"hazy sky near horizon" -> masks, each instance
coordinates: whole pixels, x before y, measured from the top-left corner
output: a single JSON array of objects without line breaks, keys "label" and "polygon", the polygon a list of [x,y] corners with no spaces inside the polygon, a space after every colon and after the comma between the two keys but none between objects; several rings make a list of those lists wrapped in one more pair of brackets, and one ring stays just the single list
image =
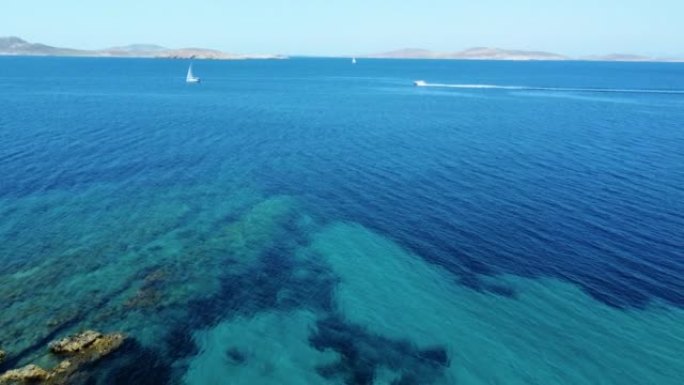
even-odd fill
[{"label": "hazy sky near horizon", "polygon": [[28,40],[52,45],[91,49],[136,43],[154,43],[170,47],[202,47],[242,53],[271,53],[321,55],[350,55],[379,52],[408,47],[452,51],[478,46],[552,51],[572,55],[615,53],[633,53],[655,55],[684,55],[682,40],[684,33],[684,0],[480,0],[476,1],[448,0],[357,0],[335,1],[313,0],[256,0],[248,1],[202,0],[183,1],[175,0],[0,0],[0,36],[14,35]]}]

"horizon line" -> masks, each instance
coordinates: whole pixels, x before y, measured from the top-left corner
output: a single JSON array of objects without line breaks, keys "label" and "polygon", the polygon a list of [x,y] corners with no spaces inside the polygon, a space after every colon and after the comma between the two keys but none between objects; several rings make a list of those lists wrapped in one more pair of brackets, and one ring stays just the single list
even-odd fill
[{"label": "horizon line", "polygon": [[[659,55],[651,55],[639,53],[614,51],[610,52],[572,55],[549,50],[539,49],[504,48],[500,46],[488,45],[475,45],[464,48],[444,50],[420,47],[408,46],[370,53],[294,53],[269,53],[269,55],[282,55],[290,57],[335,58],[355,57],[369,59],[401,59],[403,58],[377,57],[397,53],[404,51],[422,51],[434,55],[451,55],[463,53],[471,50],[484,49],[503,51],[510,51],[507,53],[534,54],[547,54],[564,57],[555,61],[591,61],[593,57],[598,58],[613,56],[631,56],[641,59],[636,61],[647,61],[651,59],[655,61],[684,61],[684,56],[675,54]],[[71,46],[66,46],[46,44],[41,41],[29,41],[17,35],[0,36],[0,39],[18,39],[30,44],[39,44],[54,48],[96,52],[135,46],[154,46],[170,50],[196,49],[201,50],[213,50],[233,54],[241,54],[240,52],[218,48],[204,47],[200,45],[177,47],[170,47],[152,42],[132,42],[113,45],[100,48],[78,48]],[[422,58],[414,57],[405,57],[402,59],[442,60],[458,60],[461,58],[435,57]],[[464,60],[500,60],[523,61],[535,59],[488,59],[466,58]],[[547,61],[554,61],[551,59],[541,59]],[[602,61],[595,59],[593,61]]]}]

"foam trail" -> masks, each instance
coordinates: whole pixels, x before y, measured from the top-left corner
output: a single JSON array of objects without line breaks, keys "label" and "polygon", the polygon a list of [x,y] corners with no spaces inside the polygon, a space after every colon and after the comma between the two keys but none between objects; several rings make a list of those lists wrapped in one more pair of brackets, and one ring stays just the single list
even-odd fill
[{"label": "foam trail", "polygon": [[522,86],[495,85],[487,84],[456,84],[434,83],[423,83],[422,87],[448,88],[469,89],[491,89],[506,90],[529,91],[573,92],[583,92],[606,93],[623,93],[646,94],[671,94],[684,95],[684,90],[667,90],[645,89],[614,89],[592,88],[570,88],[548,87]]}]

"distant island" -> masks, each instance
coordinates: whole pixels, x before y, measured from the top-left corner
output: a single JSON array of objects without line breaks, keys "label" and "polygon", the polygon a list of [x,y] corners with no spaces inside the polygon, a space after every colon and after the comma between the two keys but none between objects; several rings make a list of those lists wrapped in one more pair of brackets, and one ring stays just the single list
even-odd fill
[{"label": "distant island", "polygon": [[31,43],[17,37],[0,37],[0,55],[5,56],[65,56],[88,57],[112,57],[145,58],[203,59],[224,60],[263,59],[283,59],[287,57],[279,55],[244,55],[228,53],[213,49],[197,48],[189,48],[173,49],[151,44],[135,44],[126,46],[114,47],[98,50],[86,50],[58,47],[37,43]]},{"label": "distant island", "polygon": [[615,54],[596,56],[573,57],[549,52],[538,51],[510,50],[496,48],[477,47],[455,52],[439,52],[422,49],[413,48],[397,50],[383,53],[360,56],[367,58],[400,59],[440,59],[463,60],[499,60],[522,61],[561,61],[572,60],[595,61],[618,61],[641,62],[680,62],[684,60],[676,58],[660,58],[626,54]]},{"label": "distant island", "polygon": [[[256,59],[287,59],[282,55],[244,55],[225,52],[213,49],[201,48],[186,48],[174,49],[152,44],[136,44],[114,47],[98,50],[87,50],[59,47],[29,42],[18,37],[0,37],[0,56],[62,56],[95,57],[151,58],[196,59],[231,60]],[[389,59],[479,60],[526,61],[565,61],[569,60],[592,61],[653,62],[684,62],[683,58],[672,58],[654,57],[626,54],[614,54],[574,57],[550,52],[538,51],[516,50],[482,47],[476,47],[454,52],[440,52],[417,48],[409,48],[374,54],[355,56],[360,58]]]}]

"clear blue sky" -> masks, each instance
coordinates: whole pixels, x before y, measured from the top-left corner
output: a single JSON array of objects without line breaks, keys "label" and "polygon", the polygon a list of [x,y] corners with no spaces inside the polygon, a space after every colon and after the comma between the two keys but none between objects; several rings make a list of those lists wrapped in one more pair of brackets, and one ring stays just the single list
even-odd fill
[{"label": "clear blue sky", "polygon": [[4,0],[0,6],[0,36],[15,35],[35,42],[79,48],[101,48],[132,43],[156,43],[171,47],[193,46],[222,49],[230,52],[335,55],[364,54],[409,47],[443,50],[458,50],[475,46],[544,50],[576,55],[622,52],[656,55],[684,55],[684,0],[345,0],[187,0]]}]

